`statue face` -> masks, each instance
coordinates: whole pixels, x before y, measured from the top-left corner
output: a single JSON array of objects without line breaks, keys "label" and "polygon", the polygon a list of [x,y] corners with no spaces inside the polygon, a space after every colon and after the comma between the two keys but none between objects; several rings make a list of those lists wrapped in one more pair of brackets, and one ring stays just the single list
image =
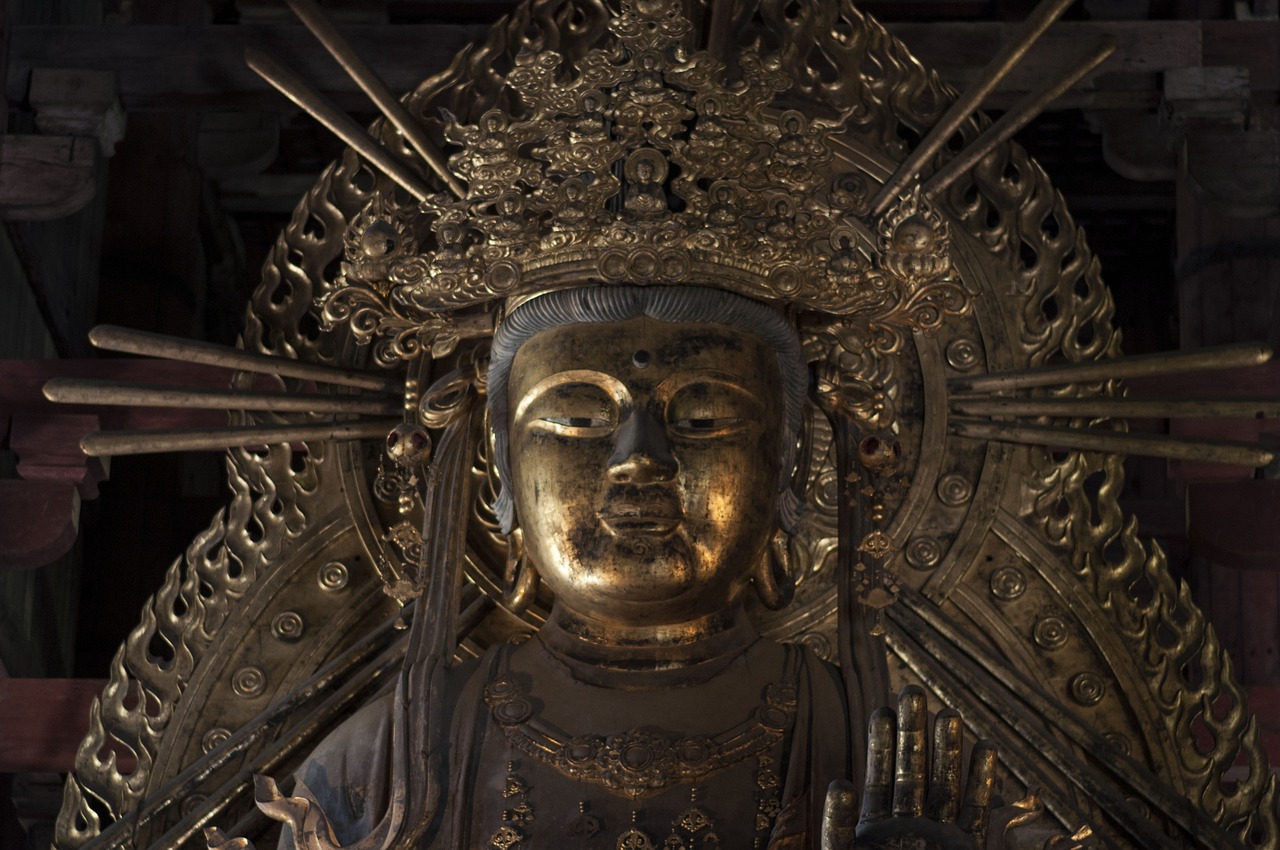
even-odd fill
[{"label": "statue face", "polygon": [[773,349],[750,333],[723,325],[676,323],[638,317],[619,323],[566,325],[545,331],[526,342],[515,356],[509,380],[511,484],[527,552],[561,605],[587,620],[624,625],[673,625],[720,611],[735,603],[774,529],[782,421],[778,367]]}]

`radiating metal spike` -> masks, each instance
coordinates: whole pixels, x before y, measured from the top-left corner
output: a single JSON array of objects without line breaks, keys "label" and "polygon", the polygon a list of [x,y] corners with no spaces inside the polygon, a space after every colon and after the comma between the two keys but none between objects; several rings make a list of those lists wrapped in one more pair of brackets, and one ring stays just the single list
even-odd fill
[{"label": "radiating metal spike", "polygon": [[1138,418],[1280,418],[1280,398],[1178,399],[1139,399],[1099,396],[1076,398],[1044,398],[964,397],[951,400],[951,408],[955,413],[972,416],[1048,416]]},{"label": "radiating metal spike", "polygon": [[952,160],[948,162],[924,184],[923,193],[929,199],[940,193],[997,147],[1010,139],[1060,97],[1114,53],[1118,41],[1109,34],[1100,45],[1082,61],[1025,98],[1004,114]]},{"label": "radiating metal spike", "polygon": [[983,70],[975,82],[957,98],[916,147],[898,167],[874,198],[871,205],[872,215],[878,215],[914,180],[924,166],[983,102],[986,98],[1025,56],[1033,45],[1052,23],[1060,17],[1075,0],[1043,0],[1023,23],[1016,34],[1001,49]]},{"label": "radiating metal spike", "polygon": [[318,414],[358,414],[393,416],[401,411],[401,403],[391,398],[320,394],[294,394],[202,389],[177,386],[161,386],[90,379],[56,378],[44,384],[43,393],[50,401],[67,404],[84,404],[144,407],[161,407],[313,413]]},{"label": "radiating metal spike", "polygon": [[227,448],[325,440],[342,441],[383,437],[401,421],[395,418],[379,420],[275,426],[232,426],[210,429],[143,430],[89,433],[80,441],[81,449],[89,456],[108,456],[193,451],[223,450]]},{"label": "radiating metal spike", "polygon": [[952,418],[948,423],[949,432],[958,436],[1017,444],[1166,458],[1171,459],[1260,467],[1270,464],[1274,459],[1274,453],[1261,446],[1235,441],[1192,439],[1157,435],[1020,424]]},{"label": "radiating metal spike", "polygon": [[185,339],[110,325],[100,325],[89,331],[89,340],[95,348],[171,360],[191,362],[249,372],[315,381],[321,383],[387,392],[399,396],[402,389],[400,378],[356,370],[351,370],[250,352],[213,343]]},{"label": "radiating metal spike", "polygon": [[415,120],[401,102],[394,97],[384,82],[341,35],[314,0],[287,0],[289,6],[304,24],[410,144],[457,198],[465,198],[466,189],[448,167],[444,156],[427,136],[422,125]]},{"label": "radiating metal spike", "polygon": [[377,168],[421,201],[434,193],[419,174],[397,158],[384,146],[372,137],[349,116],[312,88],[300,77],[263,51],[250,47],[245,49],[245,59],[248,66],[274,87],[318,121]]},{"label": "radiating metal spike", "polygon": [[1239,344],[1184,351],[1162,352],[1057,365],[970,377],[953,378],[947,384],[952,393],[990,393],[1028,388],[1149,376],[1199,370],[1224,369],[1265,364],[1272,358],[1272,348],[1262,343],[1243,343]]}]

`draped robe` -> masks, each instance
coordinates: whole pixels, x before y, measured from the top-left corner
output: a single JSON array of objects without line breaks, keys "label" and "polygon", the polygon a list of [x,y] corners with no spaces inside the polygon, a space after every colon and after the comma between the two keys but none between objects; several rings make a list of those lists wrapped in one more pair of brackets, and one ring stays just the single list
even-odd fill
[{"label": "draped robe", "polygon": [[[451,670],[448,733],[435,738],[447,751],[449,787],[445,806],[427,832],[423,846],[434,850],[587,848],[591,850],[644,847],[816,850],[824,795],[830,780],[850,777],[849,731],[864,728],[862,718],[849,718],[838,671],[806,649],[761,639],[742,619],[696,664],[668,669],[625,669],[581,661],[581,642],[549,623],[532,640],[492,648],[483,658]],[[297,771],[295,794],[316,801],[330,818],[340,843],[349,844],[370,831],[384,814],[388,799],[392,695],[366,706],[326,738]],[[292,849],[287,826],[280,847]]]}]

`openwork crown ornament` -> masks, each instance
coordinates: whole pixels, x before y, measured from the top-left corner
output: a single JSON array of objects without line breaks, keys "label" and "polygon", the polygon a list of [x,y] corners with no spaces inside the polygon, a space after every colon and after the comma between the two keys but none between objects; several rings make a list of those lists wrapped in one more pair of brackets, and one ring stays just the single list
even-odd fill
[{"label": "openwork crown ornament", "polygon": [[862,174],[840,168],[830,138],[840,125],[769,106],[791,84],[778,59],[749,50],[739,57],[740,79],[726,83],[725,65],[705,51],[689,52],[684,44],[692,29],[674,0],[628,0],[610,24],[611,40],[569,68],[556,51],[521,54],[505,79],[520,117],[491,108],[472,126],[445,114],[445,138],[460,149],[449,158],[450,168],[467,183],[464,199],[439,193],[410,208],[380,194],[352,224],[347,235],[346,258],[337,287],[320,302],[326,323],[349,321],[358,341],[380,340],[379,359],[389,363],[430,350],[438,356],[451,350],[459,336],[448,314],[477,304],[590,283],[712,285],[761,301],[833,316],[864,345],[888,353],[899,347],[903,330],[936,328],[946,316],[967,310],[968,296],[952,275],[947,224],[914,192],[904,196],[870,228],[859,217],[868,214],[868,190]]}]

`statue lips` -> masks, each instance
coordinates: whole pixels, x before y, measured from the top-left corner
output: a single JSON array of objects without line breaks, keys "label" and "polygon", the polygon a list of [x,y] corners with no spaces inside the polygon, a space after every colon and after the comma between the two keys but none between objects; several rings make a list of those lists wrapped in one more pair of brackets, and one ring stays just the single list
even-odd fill
[{"label": "statue lips", "polygon": [[610,492],[606,497],[604,506],[598,511],[598,516],[607,529],[616,536],[631,535],[649,535],[663,537],[673,534],[683,520],[683,514],[678,500],[674,494],[665,488],[638,491],[629,487],[625,493]]}]

